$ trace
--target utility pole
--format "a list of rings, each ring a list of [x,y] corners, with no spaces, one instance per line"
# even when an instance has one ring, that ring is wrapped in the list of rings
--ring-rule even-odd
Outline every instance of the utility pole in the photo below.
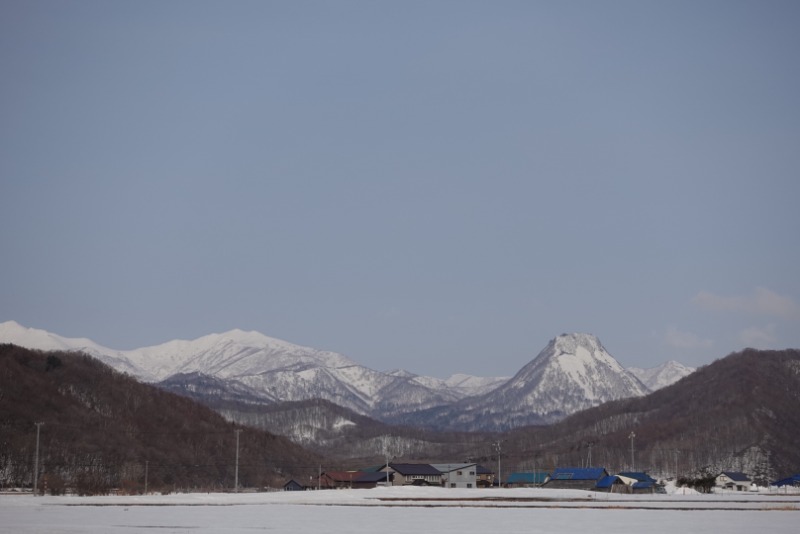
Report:
[[[146,460],[145,465],[145,473],[144,490],[144,494],[147,495],[148,491],[148,478],[149,462],[150,461]]]
[[[501,464],[501,441],[498,440],[494,445],[495,445],[497,451],[498,457],[498,474],[497,478],[498,484],[498,489],[502,487]]]
[[[594,442],[589,442],[587,443],[588,447],[588,463],[587,467],[592,467],[592,448],[594,444]]]
[[[387,435],[383,435],[383,443],[384,453],[386,461],[386,487],[390,486],[390,463],[389,455],[390,457],[389,448],[389,440]]]
[[[238,477],[239,463],[239,435],[242,430],[240,429],[235,429],[236,441],[236,453],[235,476],[235,492],[238,493],[239,489]]]
[[[39,453],[40,431],[40,427],[45,423],[39,422],[35,423],[36,429],[36,437],[35,458],[33,478],[33,495],[36,496],[38,487]]]
[[[629,438],[631,441],[631,471],[635,471],[634,454],[634,443],[635,433],[632,431],[629,436]]]

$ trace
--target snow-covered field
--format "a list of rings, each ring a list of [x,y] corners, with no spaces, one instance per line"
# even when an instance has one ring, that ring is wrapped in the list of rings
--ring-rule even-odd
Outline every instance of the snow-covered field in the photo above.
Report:
[[[91,497],[35,497],[28,495],[0,495],[0,532],[5,533],[218,533],[286,532],[296,534],[315,533],[403,533],[436,532],[483,533],[496,531],[504,534],[535,533],[611,532],[615,534],[735,532],[750,533],[767,528],[786,532],[794,530],[800,521],[800,495],[757,493],[733,493],[721,495],[650,495],[620,496],[581,491],[532,489],[476,490],[401,487],[358,490],[225,494],[193,494]]]

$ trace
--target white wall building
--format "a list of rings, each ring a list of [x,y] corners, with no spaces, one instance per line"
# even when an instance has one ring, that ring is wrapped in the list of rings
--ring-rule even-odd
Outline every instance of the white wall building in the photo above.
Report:
[[[433,464],[431,465],[442,473],[442,479],[443,487],[448,488],[477,488],[477,464],[473,463],[452,463],[450,464]]]

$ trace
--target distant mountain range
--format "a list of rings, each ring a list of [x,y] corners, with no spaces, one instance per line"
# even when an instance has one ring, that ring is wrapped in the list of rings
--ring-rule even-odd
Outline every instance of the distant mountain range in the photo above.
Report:
[[[796,440],[800,427],[800,350],[760,351],[750,349],[719,359],[659,391],[610,401],[578,412],[552,424],[518,426],[524,407],[510,417],[485,411],[492,403],[523,404],[533,398],[547,415],[547,403],[541,400],[542,381],[563,382],[567,399],[582,396],[594,404],[607,393],[585,378],[594,372],[607,381],[625,380],[594,336],[575,334],[558,336],[535,359],[512,378],[492,390],[459,400],[449,407],[451,415],[466,412],[461,428],[483,421],[504,421],[513,429],[507,432],[443,432],[417,426],[393,426],[358,414],[329,401],[318,399],[276,403],[255,395],[251,388],[222,378],[192,372],[173,374],[153,387],[119,373],[90,356],[83,356],[72,349],[43,351],[27,349],[0,337],[0,409],[5,444],[0,460],[0,483],[15,486],[31,483],[31,447],[39,423],[43,423],[40,470],[53,490],[69,485],[79,491],[103,491],[110,486],[138,492],[148,473],[151,486],[171,491],[180,487],[231,488],[235,474],[231,452],[238,442],[240,425],[266,428],[316,452],[304,451],[287,441],[251,428],[242,431],[241,458],[247,469],[239,475],[246,485],[274,486],[287,476],[314,477],[321,465],[345,468],[382,462],[386,453],[413,461],[452,461],[455,457],[493,466],[501,445],[503,466],[510,471],[585,465],[605,466],[610,472],[643,470],[659,477],[702,476],[728,470],[745,472],[760,483],[796,473],[800,460]],[[217,414],[185,397],[198,398]],[[180,388],[181,397],[160,390]]]
[[[628,371],[638,378],[650,391],[656,391],[672,384],[695,371],[695,368],[688,367],[674,360],[671,360],[663,364],[654,368],[645,369],[633,367],[628,368]]]
[[[225,402],[243,402],[253,405],[323,399],[359,414],[390,423],[402,423],[452,430],[501,430],[527,424],[553,422],[581,410],[612,400],[645,395],[694,371],[673,361],[653,370],[626,370],[604,349],[597,338],[588,334],[563,334],[554,339],[512,378],[454,375],[445,380],[418,375],[405,371],[379,372],[360,365],[341,354],[301,346],[253,332],[234,330],[221,334],[211,334],[191,341],[177,340],[155,346],[126,351],[110,349],[85,338],[66,338],[41,330],[26,328],[13,321],[0,323],[0,341],[34,349],[80,351],[93,356],[114,368],[139,379],[211,404]]]

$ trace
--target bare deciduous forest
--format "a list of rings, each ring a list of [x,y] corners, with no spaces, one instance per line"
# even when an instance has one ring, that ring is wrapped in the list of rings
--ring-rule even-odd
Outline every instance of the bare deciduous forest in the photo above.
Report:
[[[6,344],[0,346],[0,483],[4,486],[31,487],[36,448],[36,423],[40,423],[38,487],[55,494],[68,486],[81,493],[104,493],[113,488],[134,493],[143,491],[145,482],[152,491],[175,491],[191,489],[225,490],[235,488],[237,429],[241,429],[207,407],[188,399],[139,382],[110,368],[91,357],[74,353],[40,352]],[[247,428],[238,433],[238,479],[241,487],[278,487],[291,477],[301,478],[315,475],[322,461],[320,456],[309,452],[283,438],[261,430]]]
[[[530,466],[534,461],[548,469],[557,464],[585,465],[591,453],[593,464],[613,470],[645,470],[663,476],[696,476],[728,470],[745,472],[762,483],[797,472],[800,468],[800,449],[796,446],[800,432],[800,350],[769,351],[748,349],[716,361],[670,386],[643,397],[611,402],[576,414],[553,426],[520,428],[509,433],[506,447],[509,461]]]
[[[0,427],[3,433],[0,454],[0,483],[6,486],[31,486],[36,442],[36,423],[40,423],[39,488],[56,494],[68,486],[81,493],[102,493],[112,488],[133,493],[149,490],[163,491],[232,489],[236,475],[236,430],[240,430],[238,483],[247,487],[278,487],[291,478],[311,482],[321,469],[356,469],[385,461],[387,455],[401,461],[438,462],[476,461],[494,470],[500,454],[503,477],[513,471],[549,471],[558,466],[600,465],[612,472],[628,470],[647,471],[658,477],[699,478],[725,470],[743,471],[762,483],[800,471],[800,451],[795,444],[800,431],[800,351],[745,351],[720,359],[673,385],[644,397],[615,401],[579,413],[551,426],[519,428],[506,433],[450,432],[387,425],[321,400],[271,405],[204,399],[211,406],[138,382],[83,354],[34,351],[4,344],[0,348]],[[305,448],[262,429],[291,436]]]

